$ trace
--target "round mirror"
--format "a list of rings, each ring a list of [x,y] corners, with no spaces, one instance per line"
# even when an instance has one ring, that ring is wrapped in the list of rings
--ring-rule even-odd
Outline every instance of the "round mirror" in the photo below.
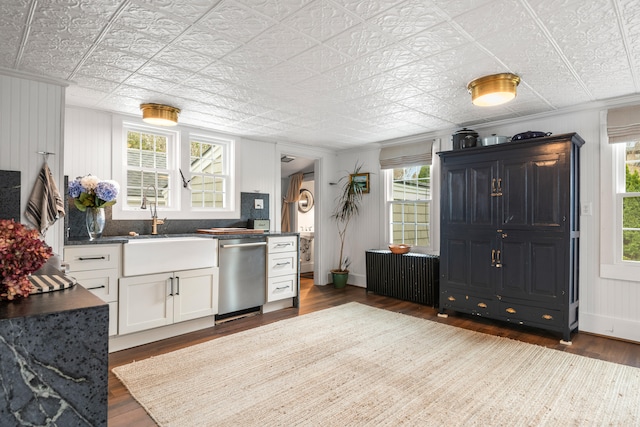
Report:
[[[310,211],[314,204],[313,194],[307,189],[301,189],[300,192],[300,197],[298,203],[298,208],[299,212],[304,213]]]

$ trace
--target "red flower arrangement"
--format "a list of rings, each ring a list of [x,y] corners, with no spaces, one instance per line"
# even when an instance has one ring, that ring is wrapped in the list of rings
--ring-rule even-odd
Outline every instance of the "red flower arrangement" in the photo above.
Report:
[[[26,228],[23,224],[11,220],[0,220],[0,299],[12,300],[19,297],[29,297],[31,286],[28,275],[39,269],[52,254],[52,249],[42,241],[38,230]]]

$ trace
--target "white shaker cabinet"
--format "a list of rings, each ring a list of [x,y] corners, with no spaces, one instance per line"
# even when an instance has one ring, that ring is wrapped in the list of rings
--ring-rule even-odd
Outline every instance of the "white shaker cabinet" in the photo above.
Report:
[[[118,282],[121,260],[121,244],[111,244],[88,245],[66,246],[63,254],[64,262],[67,266],[66,273],[77,280],[79,284],[100,298],[109,305],[109,336],[118,335]]]
[[[298,265],[299,261],[298,250],[298,236],[282,236],[280,237],[268,237],[267,285],[267,302],[280,300],[297,296],[298,282]]]
[[[121,335],[163,326],[216,314],[218,305],[218,267],[126,277],[120,279],[120,296],[119,331]]]

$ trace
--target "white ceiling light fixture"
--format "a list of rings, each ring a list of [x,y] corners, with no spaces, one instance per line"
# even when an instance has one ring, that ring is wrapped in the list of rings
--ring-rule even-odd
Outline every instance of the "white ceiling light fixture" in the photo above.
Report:
[[[516,89],[520,81],[520,77],[511,73],[500,73],[481,77],[470,82],[467,86],[467,88],[472,98],[472,103],[477,106],[494,106],[503,104],[510,101],[516,97]]]
[[[142,118],[144,122],[155,125],[166,126],[175,126],[178,122],[178,114],[182,111],[179,109],[168,105],[149,103],[139,105],[142,112]]]

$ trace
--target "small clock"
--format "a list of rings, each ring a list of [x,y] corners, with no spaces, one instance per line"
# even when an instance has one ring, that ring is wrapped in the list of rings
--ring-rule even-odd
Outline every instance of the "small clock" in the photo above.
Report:
[[[310,211],[314,204],[314,199],[312,193],[306,189],[300,190],[300,195],[298,203],[298,208],[299,212],[304,213]]]

